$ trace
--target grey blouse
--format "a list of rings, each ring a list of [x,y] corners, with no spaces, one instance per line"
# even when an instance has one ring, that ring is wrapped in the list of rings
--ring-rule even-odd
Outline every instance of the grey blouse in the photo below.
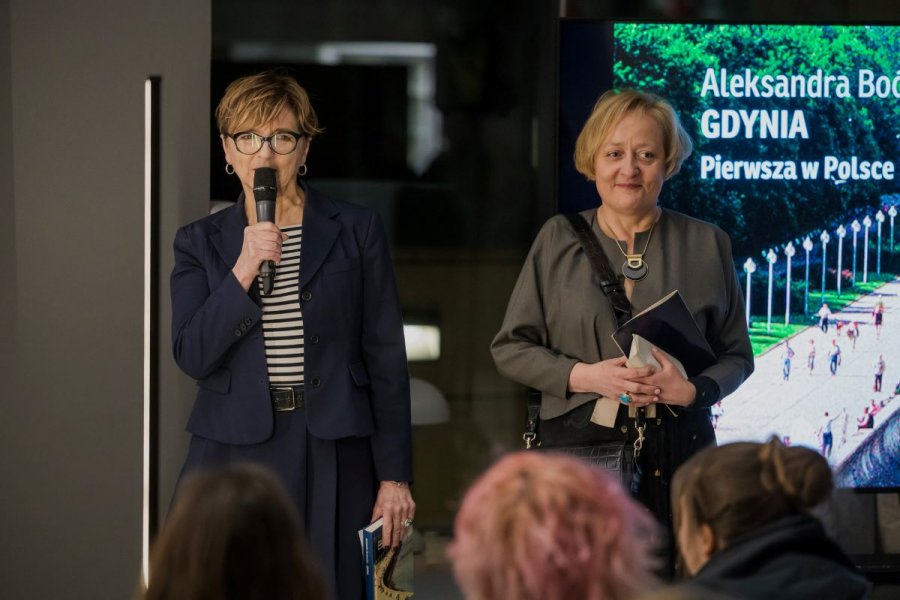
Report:
[[[533,243],[512,293],[502,326],[490,347],[500,374],[542,392],[541,418],[556,417],[598,397],[595,393],[567,393],[569,373],[577,362],[592,363],[622,355],[611,336],[616,327],[613,311],[571,225],[562,214],[546,221]],[[635,285],[631,300],[635,315],[673,290],[679,290],[719,360],[701,374],[718,383],[721,398],[733,391],[753,372],[753,358],[743,310],[743,295],[732,259],[730,238],[719,227],[664,208],[655,228],[644,258],[649,267],[649,274]],[[616,273],[625,259],[615,241],[602,233],[596,222],[594,208],[581,213],[590,222]],[[649,231],[636,234],[635,248],[644,248]]]

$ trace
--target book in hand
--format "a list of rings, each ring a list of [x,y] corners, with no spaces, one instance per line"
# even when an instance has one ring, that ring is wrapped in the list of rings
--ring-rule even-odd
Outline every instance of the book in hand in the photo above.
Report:
[[[704,370],[717,362],[717,358],[686,305],[680,293],[675,290],[633,317],[614,332],[612,337],[627,358],[631,356],[631,347],[636,334],[678,360],[683,366],[688,377],[697,376]]]
[[[368,600],[405,600],[413,597],[413,556],[412,545],[408,543],[412,529],[408,527],[400,546],[395,548],[386,548],[382,540],[383,518],[380,518],[358,532],[362,549],[363,565]]]
[[[633,339],[628,357],[626,361],[626,366],[633,368],[651,366],[656,369],[660,369],[661,365],[651,351],[653,345],[638,334],[634,334],[631,339]],[[673,365],[678,372],[684,377],[687,378],[686,372],[681,362],[675,357],[661,349],[657,348]],[[645,416],[648,418],[657,418],[656,409],[657,405],[651,404],[645,407]],[[629,417],[635,418],[638,409],[633,405],[629,405],[628,408]],[[668,407],[667,403],[663,405]]]

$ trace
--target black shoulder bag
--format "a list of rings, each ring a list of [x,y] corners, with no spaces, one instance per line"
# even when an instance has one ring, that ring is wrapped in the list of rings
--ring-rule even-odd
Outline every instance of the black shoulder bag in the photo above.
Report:
[[[605,253],[587,221],[578,213],[565,215],[572,225],[587,256],[599,277],[601,289],[609,300],[613,308],[617,323],[620,327],[632,317],[632,306],[626,295],[621,279],[614,274]],[[634,490],[636,482],[632,476],[633,458],[631,445],[625,440],[599,442],[591,444],[557,445],[546,447],[542,449],[562,452],[588,461],[605,470],[615,473],[625,486]],[[524,438],[526,449],[541,448],[541,441],[539,432],[541,397],[541,391],[529,389],[527,397],[527,417]],[[639,452],[645,426],[645,411],[642,407],[638,412],[635,423],[638,433],[638,441],[634,445],[634,452]]]

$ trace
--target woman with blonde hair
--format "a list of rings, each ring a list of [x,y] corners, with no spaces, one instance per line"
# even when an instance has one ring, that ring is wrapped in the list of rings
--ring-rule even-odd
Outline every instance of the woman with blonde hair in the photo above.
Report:
[[[514,599],[519,600],[620,600],[633,597],[655,586],[656,580],[650,571],[656,566],[654,557],[655,543],[659,541],[659,529],[648,512],[630,498],[620,484],[604,472],[577,459],[554,453],[520,452],[504,457],[478,479],[467,493],[455,520],[455,538],[448,552],[457,580],[467,599],[488,600]]]
[[[826,460],[814,450],[800,446],[786,447],[775,437],[766,443],[740,442],[703,450],[684,464],[674,476],[672,494],[679,549],[688,574],[694,575],[691,584],[731,594],[741,599],[854,600],[868,597],[868,583],[836,543],[829,538],[820,522],[810,511],[829,498],[832,490],[832,473]]]
[[[753,355],[745,319],[743,297],[727,233],[714,225],[659,206],[665,181],[677,174],[693,146],[673,107],[659,96],[625,88],[606,92],[598,99],[576,142],[575,166],[596,187],[598,206],[570,215],[557,215],[548,220],[538,233],[514,287],[503,322],[490,347],[500,374],[541,392],[535,442],[543,447],[590,446],[622,442],[634,448],[632,492],[664,525],[670,524],[669,485],[676,468],[696,451],[716,442],[709,409],[737,388],[753,371]],[[687,374],[654,347],[651,353],[657,366],[629,366],[611,335],[630,316],[640,312],[677,290],[713,352],[712,362]],[[692,353],[681,352],[684,363]]]

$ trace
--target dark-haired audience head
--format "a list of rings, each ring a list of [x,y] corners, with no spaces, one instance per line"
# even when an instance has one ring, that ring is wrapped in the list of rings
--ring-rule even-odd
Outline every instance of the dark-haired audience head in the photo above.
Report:
[[[640,596],[638,600],[740,600],[734,596],[718,591],[699,586],[695,586],[688,583],[683,583],[676,585],[670,585],[651,592],[645,595]]]
[[[774,437],[765,443],[742,442],[704,449],[681,466],[673,478],[672,499],[678,543],[688,574],[695,574],[715,552],[737,539],[781,518],[808,512],[828,498],[833,488],[832,473],[827,461],[816,451],[801,446],[788,447]]]
[[[633,597],[657,584],[650,571],[655,567],[654,550],[658,533],[652,517],[629,497],[620,484],[605,473],[571,457],[540,452],[518,452],[504,457],[478,479],[467,493],[455,520],[455,538],[448,551],[457,580],[467,599],[494,600],[513,598],[520,600],[615,600]]]
[[[193,475],[180,488],[176,500],[151,554],[149,587],[140,597],[146,600],[222,600],[228,598],[247,600],[295,600],[327,597],[322,578],[306,545],[295,510],[275,477],[261,467],[245,464]]]

